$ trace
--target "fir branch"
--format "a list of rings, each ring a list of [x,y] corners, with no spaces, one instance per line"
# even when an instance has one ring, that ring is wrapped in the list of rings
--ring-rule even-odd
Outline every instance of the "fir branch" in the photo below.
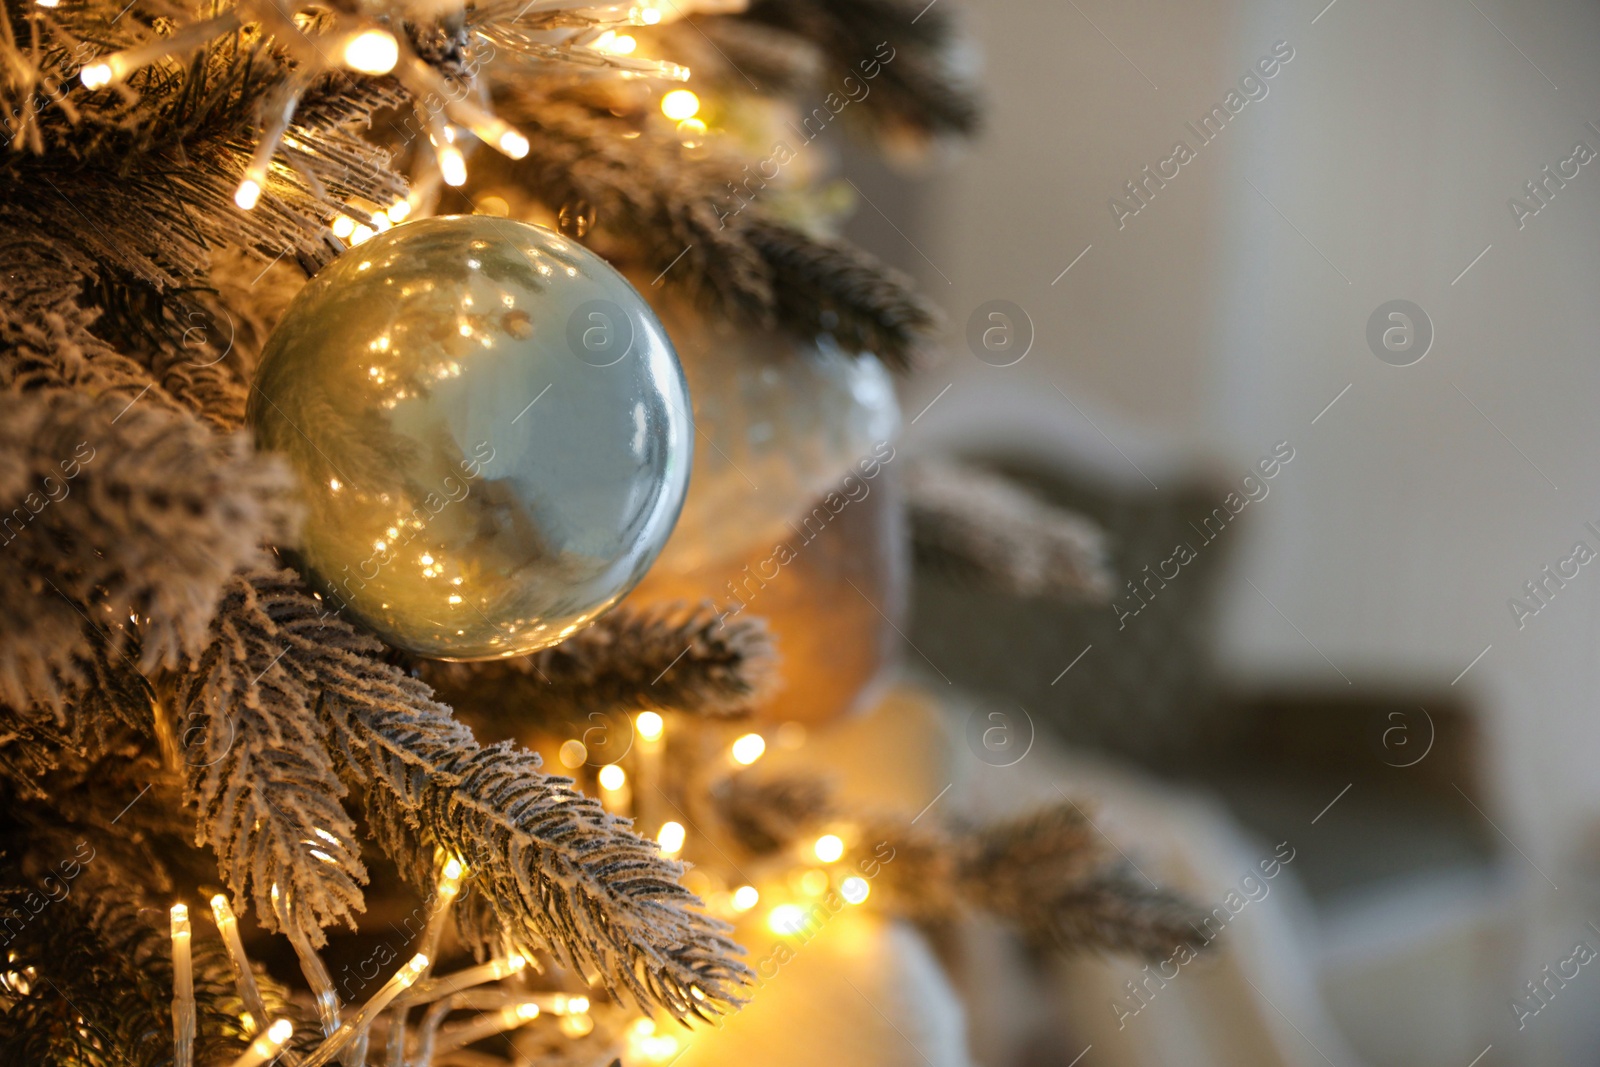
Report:
[[[822,51],[812,42],[782,29],[739,17],[704,17],[680,20],[662,28],[654,39],[660,42],[663,51],[694,71],[696,84],[713,84],[730,96],[755,91],[760,93],[798,95],[815,89],[826,77]]]
[[[422,662],[423,677],[435,686],[507,712],[525,705],[567,714],[619,709],[664,708],[701,716],[726,717],[744,714],[759,702],[775,682],[775,651],[764,621],[752,618],[724,623],[722,614],[709,602],[689,611],[678,605],[636,611],[625,607],[612,611],[559,645],[525,657],[474,664]]]
[[[873,896],[905,916],[927,923],[945,923],[976,911],[986,912],[1010,924],[1032,944],[1068,952],[1107,951],[1164,957],[1178,944],[1193,941],[1197,910],[1180,898],[1149,883],[1096,831],[1077,806],[1069,802],[1006,821],[952,828],[883,815],[860,822],[844,866],[876,869]],[[741,771],[714,786],[710,795],[719,821],[737,845],[754,857],[773,856],[813,837],[826,824],[851,821],[851,813],[839,809],[825,782],[805,775],[768,778]]]
[[[770,274],[774,312],[779,323],[797,336],[808,338],[822,332],[832,333],[846,351],[869,351],[879,356],[892,370],[907,371],[923,362],[929,340],[938,330],[941,318],[937,310],[916,292],[911,279],[845,242],[812,237],[790,226],[752,215],[740,228],[741,234],[758,250]]]
[[[9,268],[0,272],[0,384],[18,392],[74,387],[96,396],[119,396],[126,404],[137,398],[149,406],[178,410],[182,406],[166,389],[154,382],[148,369],[121,353],[91,330],[100,312],[81,306],[79,300],[94,268],[92,262],[68,242],[54,243],[46,235],[0,224],[0,258]]]
[[[1103,601],[1110,594],[1112,582],[1102,532],[1091,520],[1051,504],[999,474],[971,465],[945,460],[922,460],[912,465],[904,482],[917,564],[1026,597]]]
[[[172,1063],[170,1007],[172,995],[170,944],[159,928],[131,902],[75,894],[52,905],[47,917],[26,924],[7,946],[7,977],[0,985],[0,996],[8,1005],[0,1014],[0,1060],[17,1064],[69,1063],[86,1067],[159,1067]],[[238,1031],[238,1006],[220,956],[196,941],[197,1062],[227,1062],[244,1050]],[[0,887],[0,915],[30,914],[35,891],[14,884]],[[165,909],[153,913],[165,922]]]
[[[346,790],[334,767],[326,727],[316,710],[316,692],[284,662],[289,649],[248,582],[234,578],[220,607],[211,642],[181,683],[179,697],[182,755],[187,771],[188,799],[199,807],[196,844],[212,844],[238,911],[248,898],[268,929],[294,922],[297,934],[319,948],[326,941],[323,928],[340,922],[355,928],[354,912],[364,908],[360,884],[366,881],[354,823],[339,802]]]
[[[526,159],[516,163],[485,159],[488,174],[503,173],[505,183],[553,208],[583,202],[595,210],[597,223],[590,241],[618,258],[635,262],[707,309],[755,328],[778,326],[805,340],[830,331],[848,352],[870,351],[899,371],[915,365],[941,321],[935,308],[916,293],[910,279],[844,242],[812,237],[798,229],[737,208],[741,202],[731,191],[744,173],[729,160],[686,157],[680,144],[651,123],[639,123],[584,104],[544,95],[533,79],[497,91],[497,109],[529,137],[533,147]]]
[[[956,73],[952,54],[955,40],[950,9],[915,0],[756,0],[743,18],[788,31],[817,46],[826,58],[825,88],[837,90],[846,76],[862,80],[866,62],[876,60],[878,75],[870,81],[873,103],[867,107],[849,109],[851,122],[867,121],[870,128],[908,131],[919,136],[955,135],[966,136],[977,132],[980,111],[971,90]],[[881,42],[889,47],[888,53],[875,51]]]
[[[729,776],[712,787],[711,796],[716,811],[738,845],[753,856],[770,856],[813,834],[833,813],[831,790],[821,779],[808,776],[763,777],[750,772],[741,772]]]
[[[739,176],[739,167],[727,159],[687,157],[680,143],[651,122],[642,122],[552,94],[548,80],[529,78],[496,85],[495,102],[498,113],[530,139],[531,151],[521,162],[483,159],[484,174],[491,179],[498,169],[513,187],[556,210],[567,204],[587,203],[596,213],[596,229],[590,241],[621,243],[651,274],[666,272],[662,280],[709,306],[757,320],[766,316],[772,297],[762,257],[721,217],[729,212],[722,190]]]
[[[1056,900],[1033,933],[1037,941],[1073,950],[1122,952],[1153,960],[1168,958],[1179,945],[1194,945],[1205,940],[1198,921],[1206,917],[1191,901],[1151,885],[1133,870],[1114,868],[1073,886]]]
[[[699,902],[676,882],[682,866],[662,857],[656,846],[573,788],[569,779],[540,774],[538,756],[506,744],[483,749],[426,687],[378,658],[383,646],[329,615],[290,572],[253,574],[254,596],[230,599],[230,610],[257,617],[247,625],[269,632],[287,649],[280,662],[319,703],[347,776],[364,791],[368,817],[381,845],[421,889],[430,886],[434,845],[462,858],[472,872],[479,912],[495,916],[495,930],[465,923],[468,939],[499,949],[502,932],[519,946],[542,946],[583,973],[595,973],[607,989],[678,1016],[709,1017],[731,1006],[747,973],[722,924],[693,909]]]
[[[90,4],[44,9],[7,0],[6,13],[13,23],[30,26],[37,47],[30,49],[0,40],[0,64],[10,75],[0,87],[17,150],[0,157],[0,232],[9,270],[0,287],[0,382],[113,389],[165,406],[185,405],[221,428],[233,428],[242,415],[246,381],[228,354],[221,331],[203,328],[203,298],[214,253],[244,248],[260,263],[286,259],[311,268],[337,252],[326,222],[355,198],[390,204],[406,190],[384,151],[364,140],[358,127],[404,98],[393,81],[330,74],[314,81],[303,97],[267,193],[256,211],[239,211],[232,197],[251,152],[260,109],[292,71],[264,35],[220,38],[191,62],[163,61],[142,69],[115,91],[91,92],[77,83],[78,66],[89,56],[153,39],[187,12],[181,5],[157,6],[167,19]]]
[[[112,654],[144,669],[175,666],[181,655],[199,651],[226,578],[234,571],[261,558],[260,541],[287,535],[292,515],[287,474],[275,458],[255,456],[241,436],[219,438],[190,416],[113,396],[96,399],[72,391],[0,397],[0,550],[9,553],[0,594],[9,609],[0,623],[0,701],[18,708],[38,703],[57,708],[88,676],[84,640],[99,639]]]
[[[155,696],[148,682],[123,653],[108,646],[98,632],[91,632],[74,656],[72,673],[80,680],[71,686],[69,696],[54,707],[36,705],[23,710],[0,709],[0,775],[9,778],[24,796],[41,796],[45,793],[38,781],[44,774],[59,767],[63,759],[96,760],[122,746],[129,736],[154,734]]]
[[[152,738],[126,737],[106,756],[88,761],[64,752],[58,766],[40,782],[39,796],[12,798],[0,823],[0,849],[14,856],[25,881],[40,882],[51,874],[72,882],[72,893],[91,898],[152,900],[164,909],[181,886],[215,883],[216,869],[211,857],[188,844],[194,826],[183,810],[181,780],[164,766]],[[74,856],[84,862],[81,873],[58,870],[62,861]]]
[[[223,247],[248,248],[265,262],[287,254],[318,262],[331,258],[334,248],[327,243],[326,222],[354,196],[389,204],[405,190],[378,150],[365,145],[350,131],[297,124],[291,129],[295,148],[285,150],[296,167],[276,174],[269,193],[254,212],[240,212],[233,204],[233,191],[248,160],[255,98],[234,95],[226,108],[193,131],[164,131],[147,143],[88,144],[79,154],[96,158],[117,151],[115,166],[95,167],[51,155],[17,160],[0,173],[5,226],[47,235],[81,250],[99,274],[162,292],[205,283],[211,251]],[[394,97],[375,96],[373,107],[395,103]],[[182,83],[160,87],[174,96],[183,92]],[[316,114],[315,100],[299,114]],[[184,135],[183,144],[162,143]],[[311,186],[304,175],[311,175],[321,187]],[[151,114],[165,110],[154,100]]]
[[[1147,882],[1098,832],[1075,804],[1067,803],[1001,822],[951,831],[886,822],[874,825],[863,836],[862,857],[869,855],[873,843],[887,840],[897,852],[892,863],[885,863],[875,888],[905,912],[924,921],[945,921],[969,910],[984,910],[1012,924],[1029,942],[1070,952],[1111,951],[1161,958],[1196,936],[1191,923],[1200,912],[1184,900]]]
[[[72,744],[71,739],[47,713],[36,717],[10,712],[0,724],[0,777],[7,778],[22,796],[36,798],[44,795],[37,781],[58,766],[61,752]]]

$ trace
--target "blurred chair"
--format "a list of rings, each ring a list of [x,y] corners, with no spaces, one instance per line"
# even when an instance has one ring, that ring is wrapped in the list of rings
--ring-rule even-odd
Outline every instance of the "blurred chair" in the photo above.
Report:
[[[1008,777],[963,756],[960,723],[948,736],[971,793],[951,797],[987,814],[1054,797],[1054,786],[1103,802],[1111,835],[1159,880],[1158,870],[1205,902],[1228,889],[1279,841],[1291,841],[1299,858],[1266,903],[1234,932],[1222,959],[1120,1030],[1111,1006],[1137,971],[1119,963],[1079,962],[1053,973],[1056,1029],[1039,1033],[1035,1059],[986,1021],[1025,999],[1012,992],[992,1002],[1007,951],[992,932],[970,931],[963,950],[975,961],[994,957],[965,981],[979,1059],[992,1065],[1064,1062],[1090,1042],[1100,1064],[1358,1062],[1426,1067],[1466,1064],[1501,1027],[1515,919],[1483,807],[1487,807],[1475,715],[1453,692],[1398,692],[1357,683],[1350,691],[1260,687],[1251,677],[1218,677],[1211,643],[1218,593],[1228,578],[1229,549],[1247,532],[1229,526],[1122,627],[1112,607],[1022,599],[921,568],[915,576],[909,640],[941,676],[1009,714],[1023,708],[1047,740]],[[907,437],[906,451],[988,462],[1056,503],[1096,519],[1106,531],[1116,593],[1135,604],[1127,585],[1182,541],[1197,542],[1193,526],[1229,492],[1226,479],[1129,429],[1012,381],[966,379]],[[984,1041],[1008,1051],[985,1060]]]

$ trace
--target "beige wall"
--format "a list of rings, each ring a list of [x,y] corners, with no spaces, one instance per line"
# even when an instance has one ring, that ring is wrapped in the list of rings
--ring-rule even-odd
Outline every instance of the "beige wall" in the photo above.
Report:
[[[1585,568],[1520,630],[1507,601],[1581,538],[1600,551],[1600,454],[1600,160],[1586,166],[1520,231],[1506,200],[1582,141],[1600,152],[1600,9],[1576,2],[1488,0],[1338,1],[1313,24],[1323,0],[1290,4],[987,0],[966,7],[984,50],[992,121],[986,135],[925,189],[911,234],[921,251],[896,254],[951,312],[951,360],[914,383],[905,403],[909,418],[951,384],[915,431],[936,439],[942,420],[1009,419],[1008,404],[1044,407],[1109,470],[1120,462],[1084,415],[1134,458],[1198,460],[1228,478],[1287,438],[1298,454],[1254,516],[1234,571],[1220,634],[1220,652],[1241,681],[1343,686],[1344,680],[1445,687],[1487,646],[1493,646],[1457,684],[1484,710],[1493,793],[1477,799],[1526,858],[1507,847],[1507,870],[1524,902],[1527,978],[1580,937],[1600,885],[1600,692],[1600,561]],[[1119,231],[1106,202],[1143,167],[1167,156],[1185,130],[1281,39],[1296,55],[1224,131]],[[973,307],[997,297],[1025,307],[1038,330],[1034,350],[1015,368],[990,368],[968,354],[960,329]],[[1418,302],[1435,324],[1433,348],[1419,364],[1398,369],[1375,358],[1363,336],[1369,314],[1394,297]],[[1600,1048],[1600,975],[1521,1046],[1528,1062],[1563,1062],[1573,1048]],[[1088,245],[1093,248],[1054,286],[1051,280]],[[1348,384],[1352,388],[1313,426],[1310,421]]]

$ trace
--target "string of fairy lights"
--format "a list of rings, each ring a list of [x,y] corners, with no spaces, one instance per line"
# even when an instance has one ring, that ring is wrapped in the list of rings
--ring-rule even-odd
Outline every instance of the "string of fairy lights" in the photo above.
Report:
[[[727,884],[700,867],[688,871],[684,883],[706,900],[714,915],[735,920],[759,907],[765,896],[775,898],[766,914],[766,926],[774,935],[791,936],[801,931],[810,915],[806,902],[835,888],[845,902],[855,906],[865,901],[870,893],[869,880],[854,874],[836,876],[836,867],[848,851],[844,836],[851,828],[843,826],[817,837],[802,854],[786,856],[783,870],[771,877],[765,890],[751,883]],[[632,816],[637,829],[653,830],[657,844],[668,857],[681,857],[689,838],[687,828],[676,819],[653,819],[647,799],[657,791],[666,730],[666,719],[658,711],[644,710],[633,717],[634,743],[623,759],[630,764],[638,789],[621,761],[601,765],[595,774],[602,803],[614,813]],[[727,747],[726,760],[729,769],[747,768],[759,762],[769,749],[764,735],[751,731],[735,738]],[[589,762],[590,752],[581,739],[563,741],[556,756],[562,767],[576,771]],[[803,743],[803,729],[791,722],[779,728],[787,748]]]
[[[372,76],[393,75],[415,99],[432,152],[432,166],[418,176],[411,196],[388,207],[351,202],[350,212],[330,220],[336,236],[355,245],[405,219],[440,181],[451,188],[465,185],[468,176],[464,140],[468,135],[512,159],[524,159],[530,147],[527,137],[466,94],[454,91],[446,79],[385,25],[390,17],[341,12],[336,20],[356,25],[326,32],[309,32],[322,17],[299,12],[293,0],[241,0],[231,10],[184,27],[172,35],[100,57],[80,68],[79,79],[91,91],[117,85],[139,70],[164,59],[183,58],[222,36],[253,28],[282,44],[298,64],[262,104],[262,124],[256,147],[235,192],[234,201],[241,210],[254,210],[269,184],[273,163],[289,132],[300,97],[317,75],[336,68]],[[668,61],[634,57],[639,41],[623,29],[662,24],[668,11],[677,18],[684,13],[678,4],[652,1],[623,7],[577,3],[528,4],[517,14],[547,14],[553,10],[584,15],[580,28],[564,30],[565,39],[555,44],[517,29],[516,18],[477,29],[481,39],[532,58],[611,68],[619,77],[687,82],[690,69]],[[698,145],[707,133],[695,93],[681,90],[666,93],[661,104],[687,145]],[[34,0],[43,7],[54,7],[60,0]]]
[[[418,950],[372,996],[341,1020],[339,1004],[319,955],[301,939],[290,938],[318,1001],[323,1033],[321,1042],[304,1057],[292,1061],[300,1067],[325,1067],[337,1060],[349,1066],[366,1063],[373,1024],[387,1014],[388,1063],[428,1066],[440,1056],[544,1018],[555,1018],[561,1032],[572,1039],[588,1035],[594,1028],[589,997],[561,992],[531,992],[518,988],[485,988],[524,973],[529,961],[517,952],[443,976],[431,975],[449,913],[469,872],[459,860],[448,857],[442,864]],[[210,910],[227,956],[242,1009],[239,1026],[251,1043],[230,1067],[259,1067],[281,1057],[295,1031],[294,1023],[285,1017],[268,1021],[269,1012],[239,933],[239,922],[225,894],[210,899]],[[193,1067],[197,1012],[193,980],[192,929],[188,904],[179,902],[170,909],[173,986],[174,1067]],[[470,1020],[445,1025],[448,1016],[463,1009],[477,1012]],[[408,1017],[413,1008],[427,1009],[414,1027]],[[8,985],[26,981],[26,975],[7,975]]]

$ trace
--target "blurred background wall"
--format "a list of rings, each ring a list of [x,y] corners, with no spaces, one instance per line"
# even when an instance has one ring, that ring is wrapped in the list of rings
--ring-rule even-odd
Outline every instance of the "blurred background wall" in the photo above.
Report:
[[[989,129],[968,152],[913,184],[862,171],[857,235],[916,276],[950,314],[949,359],[917,380],[904,399],[912,443],[958,443],[1029,431],[1096,476],[1159,491],[1198,477],[1233,486],[1283,440],[1296,455],[1239,523],[1210,628],[1219,667],[1231,693],[1420,694],[1467,708],[1479,732],[1472,779],[1440,786],[1492,844],[1496,970],[1470,1006],[1470,1043],[1496,1045],[1484,1063],[1591,1063],[1600,1041],[1600,969],[1587,969],[1521,1032],[1509,1002],[1583,938],[1599,946],[1600,758],[1599,561],[1558,586],[1544,577],[1582,541],[1599,551],[1600,455],[1600,161],[1573,163],[1577,143],[1600,152],[1600,6],[1568,0],[1299,0],[1295,3],[989,0],[964,9],[981,44]],[[1430,997],[1455,996],[1441,956],[1421,961],[1366,1007],[1333,988],[1346,1030],[1368,1025],[1429,1044]],[[974,309],[997,298],[1022,308],[1035,334],[1026,359],[998,368],[971,353],[964,332]],[[1379,359],[1367,342],[1368,317],[1396,298],[1420,305],[1434,331],[1425,359],[1403,368]],[[1293,54],[1209,143],[1191,130],[1274,48]],[[1172,155],[1180,139],[1196,154],[1139,206],[1125,188]],[[1542,604],[1524,586],[1546,580]]]

